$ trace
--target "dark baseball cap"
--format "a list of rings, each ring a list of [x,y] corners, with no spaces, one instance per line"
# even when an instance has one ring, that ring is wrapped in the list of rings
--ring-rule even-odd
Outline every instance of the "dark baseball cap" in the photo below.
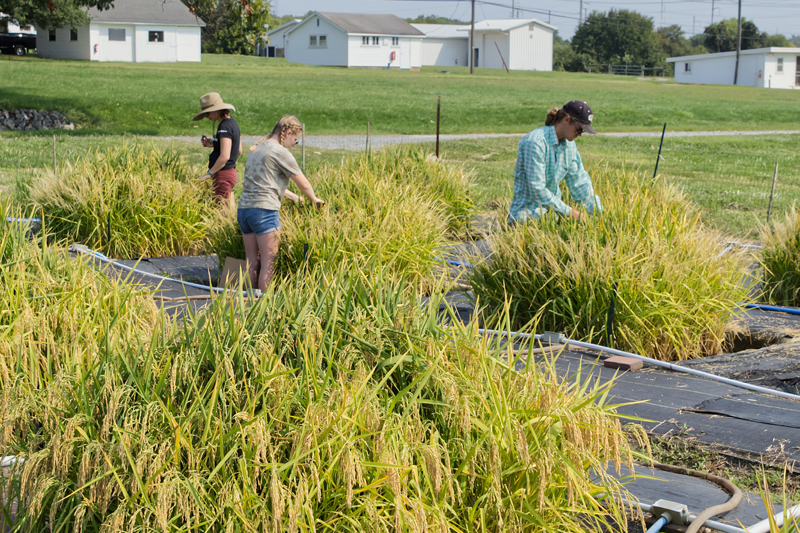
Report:
[[[563,110],[579,124],[585,133],[594,134],[596,133],[591,124],[593,118],[593,114],[591,109],[586,102],[576,100],[572,100],[563,106]]]

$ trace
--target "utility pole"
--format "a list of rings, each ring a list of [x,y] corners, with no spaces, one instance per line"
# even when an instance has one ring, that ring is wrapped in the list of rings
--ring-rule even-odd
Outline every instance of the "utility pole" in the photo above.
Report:
[[[693,21],[692,32],[692,36],[696,35],[695,34],[695,17],[693,14]]]
[[[474,35],[475,13],[475,0],[472,0],[472,13],[470,33],[470,60],[469,58],[470,66],[470,73],[473,74],[474,72],[475,46],[474,48]]]
[[[511,17],[512,19],[515,18],[515,2],[516,1],[512,0],[511,7]]]
[[[737,39],[736,60],[735,67],[734,80],[733,84],[737,86],[738,74],[739,59],[741,47],[742,30],[741,9],[741,0],[738,0],[738,22]]]
[[[714,21],[714,6],[715,0],[712,0],[712,6],[711,21],[711,25],[713,25]]]
[[[579,13],[579,26],[582,22],[583,10],[583,0],[580,0]]]
[[[664,26],[664,0],[661,0],[661,12],[660,27],[663,28]]]

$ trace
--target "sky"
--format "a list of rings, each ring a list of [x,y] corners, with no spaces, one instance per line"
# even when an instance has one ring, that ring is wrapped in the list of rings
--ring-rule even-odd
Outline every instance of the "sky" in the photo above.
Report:
[[[687,37],[701,33],[712,21],[712,6],[713,10],[713,22],[737,17],[738,0],[582,0],[585,13],[594,11],[605,12],[611,9],[625,9],[637,12],[651,18],[656,28],[676,24],[681,26]],[[311,10],[347,13],[394,14],[402,18],[414,18],[420,15],[435,15],[467,21],[471,18],[471,0],[272,0],[273,11],[279,16],[290,14],[301,16]],[[534,18],[556,26],[561,37],[570,39],[578,25],[581,0],[476,0],[475,15],[476,21],[487,19],[512,18],[512,1],[517,9],[513,18]],[[742,17],[755,22],[760,31],[772,34],[800,35],[800,0],[742,0]]]

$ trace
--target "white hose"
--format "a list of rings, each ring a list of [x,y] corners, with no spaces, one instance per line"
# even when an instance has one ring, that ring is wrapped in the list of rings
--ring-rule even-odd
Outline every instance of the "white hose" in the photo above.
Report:
[[[72,245],[69,250],[93,257],[100,261],[111,265],[146,277],[163,281],[174,282],[179,283],[185,286],[222,293],[239,293],[246,296],[246,291],[236,291],[232,289],[218,288],[166,277],[138,270],[134,268],[112,260],[103,254],[81,246]]]
[[[793,394],[715,375],[705,372],[636,354],[585,342],[571,340],[562,334],[554,333],[545,333],[544,335],[534,334],[533,339],[548,342],[553,341],[566,345],[570,344],[574,346],[586,348],[610,354],[633,358],[673,371],[685,373],[710,379],[733,386],[753,391],[794,400],[800,401],[800,395]],[[516,336],[527,339],[531,338],[530,334],[515,332],[503,332],[495,330],[484,330],[478,329],[479,333],[495,335],[503,335]]]

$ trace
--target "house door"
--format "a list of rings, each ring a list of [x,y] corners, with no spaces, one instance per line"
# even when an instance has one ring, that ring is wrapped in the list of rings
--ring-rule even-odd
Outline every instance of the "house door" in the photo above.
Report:
[[[400,53],[399,51],[400,58],[400,69],[410,69],[410,42],[408,39],[404,39],[400,38]]]
[[[473,63],[474,67],[478,67],[479,65],[479,50],[478,48],[474,48],[474,61]]]
[[[796,59],[796,80],[795,82],[796,86],[800,86],[800,55],[798,55]]]

